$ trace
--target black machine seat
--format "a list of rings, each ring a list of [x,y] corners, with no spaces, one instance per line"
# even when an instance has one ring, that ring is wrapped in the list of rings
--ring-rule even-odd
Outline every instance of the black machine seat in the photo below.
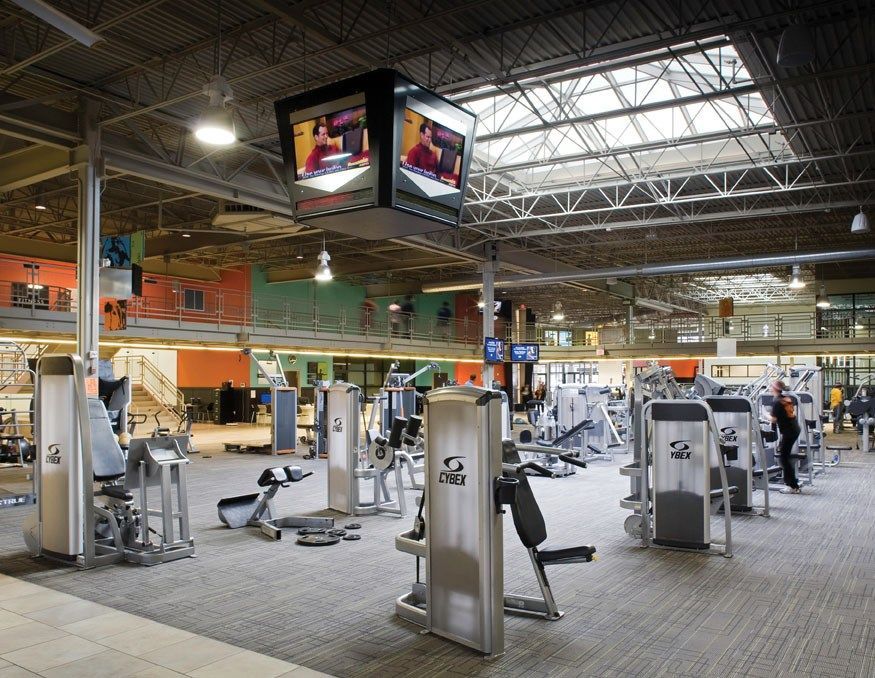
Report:
[[[115,480],[125,475],[126,460],[113,432],[105,406],[101,400],[89,397],[88,401],[92,448],[92,466],[94,479],[100,481]]]
[[[852,449],[850,445],[827,445],[825,449],[832,451],[849,451]]]
[[[101,487],[100,494],[125,501],[132,501],[134,497],[132,493],[124,489],[124,487],[119,485],[105,485]]]
[[[710,491],[710,498],[712,501],[721,499],[723,495],[723,491],[721,487]],[[728,494],[731,496],[738,494],[738,486],[729,486],[728,489]]]
[[[783,469],[778,465],[773,465],[768,467],[767,472],[769,476],[773,475],[781,471]],[[763,477],[763,469],[754,469],[752,473],[754,477]]]
[[[528,480],[528,476],[523,469],[516,472],[505,472],[504,476],[518,480],[514,502],[510,505],[515,528],[521,541],[526,548],[532,549],[537,561],[543,565],[561,563],[591,561],[596,548],[591,545],[572,547],[554,547],[540,551],[536,548],[545,541],[547,537],[545,522]],[[510,464],[520,464],[521,460],[515,444],[510,440],[502,440],[503,462]]]
[[[308,475],[309,473],[305,475],[300,466],[287,466],[285,467],[274,467],[265,469],[257,480],[257,484],[261,487],[270,487],[274,485],[283,485],[290,482],[298,482]]]
[[[553,564],[562,564],[580,562],[591,562],[596,551],[595,545],[586,545],[585,546],[569,547],[557,547],[542,549],[537,551],[538,560],[544,565]]]

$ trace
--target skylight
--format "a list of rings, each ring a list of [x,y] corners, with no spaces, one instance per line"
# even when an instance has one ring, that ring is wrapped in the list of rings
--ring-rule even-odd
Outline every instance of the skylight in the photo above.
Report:
[[[656,172],[695,167],[723,165],[792,154],[783,136],[771,129],[774,122],[766,104],[734,48],[724,37],[707,47],[685,44],[653,55],[653,61],[631,65],[600,64],[544,79],[523,80],[501,88],[485,88],[462,97],[464,105],[479,116],[473,175],[493,174],[534,190],[572,183],[591,185],[618,179],[646,178]]]

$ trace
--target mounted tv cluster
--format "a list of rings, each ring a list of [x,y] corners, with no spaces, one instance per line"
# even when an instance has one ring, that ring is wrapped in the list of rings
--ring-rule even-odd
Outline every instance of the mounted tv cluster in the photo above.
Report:
[[[393,70],[380,69],[276,102],[275,107],[291,200],[296,219],[320,228],[373,240],[415,235],[459,225],[473,146],[476,117],[468,111],[406,79]]]

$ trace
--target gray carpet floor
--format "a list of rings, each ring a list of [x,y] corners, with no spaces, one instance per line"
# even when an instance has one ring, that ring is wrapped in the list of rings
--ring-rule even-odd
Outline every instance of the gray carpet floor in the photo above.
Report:
[[[728,558],[643,548],[622,531],[627,512],[617,505],[629,486],[616,469],[623,462],[593,462],[588,469],[566,479],[532,479],[554,544],[595,543],[599,554],[598,562],[551,567],[548,572],[557,599],[567,616],[556,622],[506,615],[506,655],[491,662],[454,643],[430,636],[394,616],[394,599],[407,591],[414,577],[414,558],[394,550],[394,535],[411,527],[412,518],[362,517],[362,540],[318,549],[296,545],[293,538],[271,543],[252,529],[229,530],[219,524],[215,504],[220,497],[257,491],[256,478],[266,466],[296,463],[317,474],[278,493],[278,506],[287,514],[316,514],[325,506],[325,461],[221,453],[215,445],[204,445],[189,467],[191,518],[198,557],[151,568],[123,564],[85,572],[27,557],[19,530],[27,508],[0,510],[0,571],[32,582],[338,676],[705,676],[875,676],[875,454],[850,453],[842,467],[832,469],[799,497],[772,493],[772,518],[738,516],[734,522],[735,557]],[[505,521],[506,590],[536,595],[538,586],[508,517]],[[414,506],[415,493],[408,490],[408,505]],[[723,519],[713,519],[719,533]]]

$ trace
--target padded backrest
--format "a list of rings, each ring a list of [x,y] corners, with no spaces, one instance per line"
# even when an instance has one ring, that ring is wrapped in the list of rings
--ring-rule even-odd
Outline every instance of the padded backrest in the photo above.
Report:
[[[121,379],[113,380],[99,379],[99,393],[100,399],[105,405],[107,410],[119,410],[124,408],[130,401],[130,385],[128,377],[124,375]]]
[[[125,475],[125,457],[112,430],[105,405],[98,399],[88,398],[90,426],[92,441],[92,463],[94,480],[114,480]]]
[[[503,472],[505,477],[518,479],[515,501],[511,506],[511,510],[515,528],[520,539],[526,548],[534,548],[546,540],[546,527],[544,519],[530,486],[525,470],[516,472]],[[502,443],[503,462],[511,464],[520,464],[521,460],[515,445],[512,440],[504,439]]]
[[[285,466],[284,470],[288,481],[295,482],[300,481],[303,477],[303,472],[301,467],[297,466]]]

